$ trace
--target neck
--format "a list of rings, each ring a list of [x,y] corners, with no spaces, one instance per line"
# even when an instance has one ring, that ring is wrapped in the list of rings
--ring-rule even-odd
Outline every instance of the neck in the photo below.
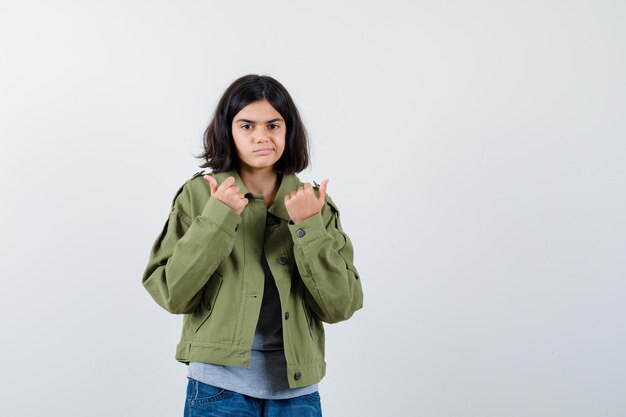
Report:
[[[239,165],[238,172],[241,179],[249,191],[254,194],[262,194],[267,206],[269,207],[277,193],[280,183],[278,175],[274,170],[273,167],[261,168],[253,168]]]

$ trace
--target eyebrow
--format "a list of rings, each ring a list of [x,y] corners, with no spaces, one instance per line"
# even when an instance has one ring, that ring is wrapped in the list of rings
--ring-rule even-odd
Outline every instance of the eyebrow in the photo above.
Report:
[[[247,119],[240,119],[236,120],[236,123],[241,122],[252,123],[256,123],[256,121]],[[264,123],[270,123],[276,122],[278,121],[283,122],[285,121],[281,118],[276,118],[269,120]]]

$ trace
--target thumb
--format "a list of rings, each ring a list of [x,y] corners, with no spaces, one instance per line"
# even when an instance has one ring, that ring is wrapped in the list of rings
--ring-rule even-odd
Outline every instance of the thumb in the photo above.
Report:
[[[209,183],[211,189],[211,193],[212,195],[216,193],[218,186],[217,181],[210,175],[204,175],[205,180]]]
[[[318,191],[318,204],[319,202],[322,206],[325,200],[327,185],[329,181],[329,179],[324,179],[321,184]]]

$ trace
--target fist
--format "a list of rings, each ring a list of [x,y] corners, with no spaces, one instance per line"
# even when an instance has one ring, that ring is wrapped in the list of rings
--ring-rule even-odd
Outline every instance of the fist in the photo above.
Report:
[[[231,176],[224,180],[222,184],[218,186],[217,181],[211,175],[203,175],[204,179],[208,182],[211,188],[211,196],[219,200],[230,208],[239,215],[240,215],[243,210],[248,203],[249,200],[239,191],[239,187],[235,183],[235,177]]]
[[[326,190],[329,180],[325,178],[319,188],[318,196],[316,197],[311,184],[307,182],[289,195],[285,195],[285,206],[290,217],[294,224],[300,223],[310,217],[320,212],[325,202]]]

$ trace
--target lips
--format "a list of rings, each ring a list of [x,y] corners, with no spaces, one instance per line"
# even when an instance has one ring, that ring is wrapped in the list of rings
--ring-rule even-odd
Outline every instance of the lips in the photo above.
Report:
[[[266,155],[272,152],[273,150],[274,149],[263,148],[265,149],[261,149],[253,151],[254,153],[262,155]]]

